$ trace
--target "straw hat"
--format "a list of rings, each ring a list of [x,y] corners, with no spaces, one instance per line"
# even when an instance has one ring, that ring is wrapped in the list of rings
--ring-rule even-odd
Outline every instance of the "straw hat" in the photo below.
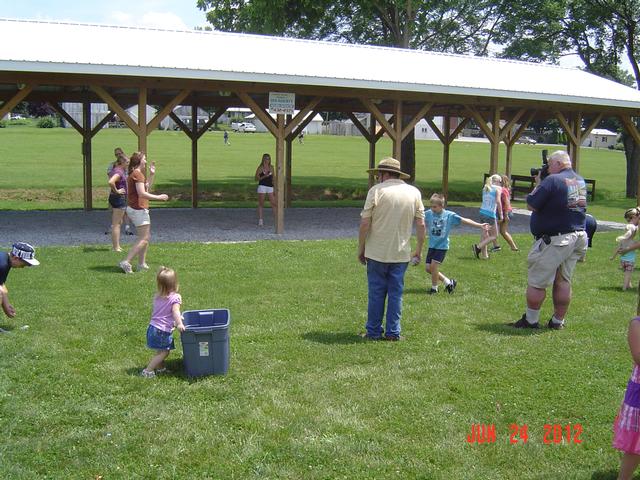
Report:
[[[399,173],[401,179],[409,179],[411,176],[401,171],[400,166],[400,162],[394,158],[388,157],[380,161],[377,168],[369,169],[368,168],[367,172],[376,174],[380,171],[386,171],[395,173]]]

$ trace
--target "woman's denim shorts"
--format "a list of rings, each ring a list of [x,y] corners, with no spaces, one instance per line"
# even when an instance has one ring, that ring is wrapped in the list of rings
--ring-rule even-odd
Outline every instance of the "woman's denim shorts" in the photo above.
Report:
[[[172,334],[161,330],[152,325],[149,325],[146,336],[147,336],[147,347],[151,349],[158,350],[171,350],[175,349],[175,345]]]

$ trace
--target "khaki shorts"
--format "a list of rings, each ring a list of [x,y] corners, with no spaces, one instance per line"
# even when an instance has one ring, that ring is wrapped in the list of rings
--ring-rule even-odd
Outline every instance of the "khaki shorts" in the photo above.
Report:
[[[150,225],[150,217],[148,209],[134,209],[128,206],[126,207],[126,213],[135,227],[138,227],[146,225]]]
[[[550,237],[551,242],[548,246],[542,238],[535,241],[528,254],[528,285],[536,288],[545,289],[553,284],[558,268],[564,280],[571,281],[576,262],[585,255],[587,250],[587,236],[585,231],[564,234]]]

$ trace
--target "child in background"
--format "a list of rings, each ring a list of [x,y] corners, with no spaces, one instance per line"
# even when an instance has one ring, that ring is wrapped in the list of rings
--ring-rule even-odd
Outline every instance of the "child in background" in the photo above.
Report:
[[[503,216],[501,221],[499,223],[499,233],[505,240],[510,247],[512,251],[519,251],[519,250],[513,239],[508,231],[508,225],[513,215],[512,210],[513,210],[510,202],[511,194],[511,183],[509,177],[502,175],[501,198]],[[498,245],[497,248],[493,248],[492,251],[497,251],[501,249]]]
[[[500,175],[495,174],[488,177],[483,189],[482,196],[482,204],[480,208],[480,218],[481,222],[489,224],[489,229],[483,229],[481,235],[481,241],[477,244],[472,245],[472,249],[476,258],[480,258],[481,253],[484,260],[489,258],[487,245],[496,240],[498,231],[497,222],[502,221],[503,217],[501,198],[501,186],[502,180]]]
[[[452,294],[457,286],[457,282],[454,278],[449,279],[444,274],[439,271],[440,266],[443,262],[449,247],[449,232],[452,227],[462,223],[483,229],[485,232],[489,227],[488,223],[481,224],[469,219],[462,217],[455,213],[444,209],[445,199],[443,195],[435,193],[430,197],[431,208],[425,211],[425,221],[429,238],[429,246],[426,259],[426,271],[431,274],[431,287],[427,294],[434,294],[438,292],[438,282],[442,281],[447,292]]]
[[[638,224],[640,220],[640,209],[637,207],[625,210],[624,218],[628,222],[625,234],[616,238],[617,246],[611,259],[613,260],[618,253],[620,249],[625,249],[631,245],[638,229]],[[636,250],[632,250],[620,256],[621,267],[624,273],[623,282],[623,290],[631,289],[631,279],[635,264]]]
[[[614,422],[614,435],[612,444],[614,448],[623,452],[618,480],[630,480],[635,470],[640,463],[640,316],[636,316],[630,323],[627,334],[627,338],[632,359],[634,364],[631,377],[628,383],[622,404]],[[640,314],[640,307],[636,314]]]
[[[152,379],[158,373],[166,372],[164,362],[171,350],[176,349],[172,336],[172,332],[175,327],[181,332],[185,331],[180,310],[182,299],[178,291],[177,275],[174,270],[163,266],[159,270],[157,276],[158,292],[154,298],[150,324],[147,330],[147,347],[156,351],[146,368],[142,370],[141,376]]]

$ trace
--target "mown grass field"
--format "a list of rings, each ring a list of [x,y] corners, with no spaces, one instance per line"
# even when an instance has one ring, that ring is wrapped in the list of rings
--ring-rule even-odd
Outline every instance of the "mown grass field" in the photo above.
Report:
[[[12,332],[0,336],[0,478],[165,479],[615,479],[619,456],[610,446],[612,424],[632,366],[624,332],[636,308],[636,293],[619,290],[623,275],[609,258],[616,232],[597,234],[594,247],[576,272],[573,301],[564,331],[515,331],[504,324],[520,317],[524,304],[526,252],[500,252],[484,263],[472,257],[469,246],[477,237],[455,235],[443,271],[460,282],[455,294],[425,295],[426,275],[420,266],[407,270],[403,323],[404,342],[368,342],[358,338],[366,316],[366,272],[356,261],[356,240],[227,244],[153,244],[148,258],[153,270],[163,263],[178,269],[185,309],[228,307],[231,311],[231,359],[229,375],[190,380],[181,374],[181,347],[169,357],[170,374],[150,381],[137,375],[150,356],[143,343],[156,281],[152,272],[124,276],[115,266],[119,257],[103,246],[39,248],[40,267],[11,272],[8,284],[18,315],[13,321],[0,316],[0,326]],[[582,425],[581,443],[544,444],[544,424]],[[465,440],[472,424],[496,424],[497,443],[470,446]],[[510,424],[528,425],[529,442],[510,445]],[[521,234],[515,237],[524,249],[531,237]],[[548,319],[552,310],[547,300],[541,318]]]
[[[0,130],[0,167],[4,173],[0,178],[0,209],[82,208],[82,161],[80,151],[80,136],[72,129],[42,129],[26,126],[11,126]],[[307,135],[303,146],[294,141],[293,178],[295,206],[334,205],[361,205],[367,190],[368,145],[363,138]],[[253,177],[263,151],[274,155],[275,143],[269,134],[230,134],[231,146],[224,146],[221,132],[207,132],[199,142],[199,187],[202,206],[249,206],[255,204],[255,184]],[[156,190],[168,193],[173,197],[170,206],[190,206],[191,188],[191,143],[181,131],[155,131],[149,138],[149,158],[158,164]],[[623,152],[584,148],[582,152],[582,175],[597,180],[597,199],[589,209],[597,218],[621,221],[623,210],[635,202],[624,198],[626,168]],[[472,205],[480,198],[483,173],[488,171],[489,145],[485,143],[457,142],[452,145],[450,175],[450,202]],[[93,140],[93,165],[94,205],[98,208],[106,208],[106,167],[113,159],[113,147],[120,146],[129,153],[135,150],[137,143],[133,134],[126,129],[104,129]],[[441,190],[442,160],[442,145],[434,141],[416,141],[417,184],[427,198],[432,192]],[[553,146],[515,145],[513,174],[528,174],[530,167],[540,165],[542,148],[553,150]],[[377,144],[378,160],[391,152],[391,142],[385,138]],[[504,147],[502,147],[499,171],[505,171]]]

